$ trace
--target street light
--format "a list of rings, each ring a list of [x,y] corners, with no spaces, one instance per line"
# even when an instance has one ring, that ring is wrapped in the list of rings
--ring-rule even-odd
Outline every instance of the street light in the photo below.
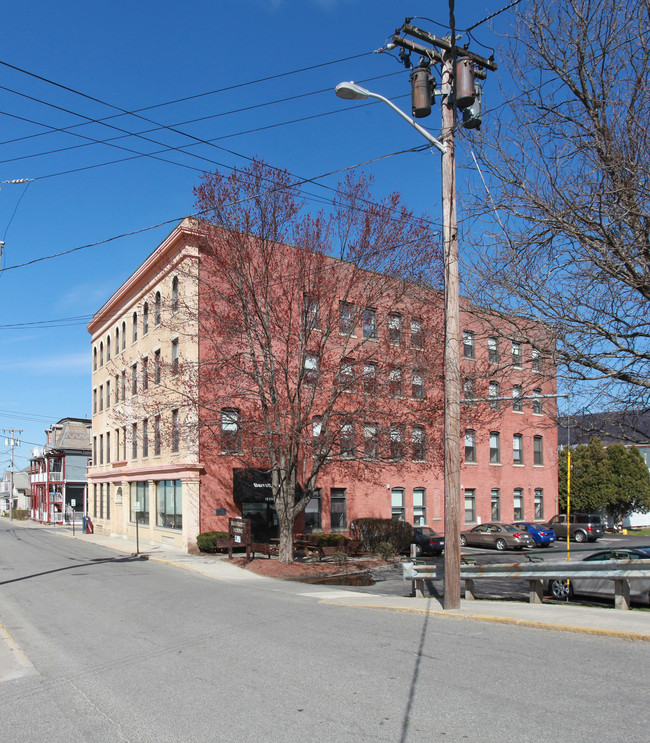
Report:
[[[445,575],[443,607],[452,610],[460,608],[460,364],[459,279],[455,179],[454,130],[456,115],[452,92],[453,71],[452,58],[447,54],[444,59],[441,90],[442,96],[442,141],[438,140],[385,97],[370,91],[352,82],[341,82],[335,89],[338,97],[348,100],[376,99],[385,103],[442,153],[442,180],[445,336],[444,361],[444,514],[445,546],[444,557]]]
[[[444,155],[446,151],[446,146],[433,136],[425,129],[412,119],[387,98],[381,95],[368,90],[351,81],[349,82],[342,82],[337,85],[335,89],[336,95],[341,98],[347,100],[363,100],[369,98],[373,98],[381,101],[385,103],[401,117],[406,121],[432,144]]]

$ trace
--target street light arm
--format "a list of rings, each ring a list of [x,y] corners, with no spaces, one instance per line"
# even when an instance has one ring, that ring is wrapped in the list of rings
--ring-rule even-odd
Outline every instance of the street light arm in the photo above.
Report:
[[[336,92],[337,96],[346,100],[361,100],[370,97],[381,101],[385,103],[422,135],[427,141],[433,145],[443,154],[447,154],[447,147],[406,114],[389,99],[379,94],[370,91],[350,81],[339,83],[336,87]]]
[[[368,91],[368,96],[382,101],[385,103],[406,121],[417,131],[443,154],[447,151],[446,146],[405,113],[389,99],[379,94]]]

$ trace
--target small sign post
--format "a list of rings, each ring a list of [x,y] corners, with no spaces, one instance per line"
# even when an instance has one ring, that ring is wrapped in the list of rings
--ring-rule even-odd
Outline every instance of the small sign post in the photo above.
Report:
[[[136,556],[140,555],[139,554],[139,516],[141,509],[141,504],[138,500],[134,504],[135,519],[136,529]]]
[[[229,559],[232,559],[232,545],[246,547],[247,559],[249,554],[251,523],[249,519],[234,517],[229,519]]]
[[[76,499],[71,499],[72,517],[72,521],[73,537],[75,534],[75,513]]]

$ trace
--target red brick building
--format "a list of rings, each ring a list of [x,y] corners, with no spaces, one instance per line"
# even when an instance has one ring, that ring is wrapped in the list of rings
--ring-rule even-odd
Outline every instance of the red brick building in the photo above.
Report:
[[[93,465],[89,471],[91,512],[96,514],[96,526],[117,534],[133,533],[138,517],[141,538],[192,549],[199,532],[226,529],[229,516],[249,516],[259,538],[276,536],[277,518],[270,494],[269,467],[292,476],[298,499],[305,488],[314,491],[295,531],[347,531],[352,520],[365,516],[393,517],[442,529],[443,320],[441,292],[329,257],[281,245],[261,246],[242,236],[244,261],[218,250],[219,236],[186,219],[97,313],[89,325],[93,344]],[[555,390],[552,340],[542,327],[516,318],[493,317],[466,303],[462,309],[464,462],[461,471],[466,525],[488,520],[541,520],[557,510],[557,432],[554,422]],[[240,299],[255,317],[242,319]]]

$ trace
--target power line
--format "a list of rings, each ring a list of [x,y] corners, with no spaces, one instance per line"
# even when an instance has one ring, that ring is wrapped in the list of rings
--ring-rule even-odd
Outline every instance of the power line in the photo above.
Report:
[[[160,227],[178,223],[189,215],[184,215],[180,217],[176,217],[153,225],[117,235],[105,239],[34,259],[23,263],[5,267],[3,272],[26,267],[44,261],[49,260],[90,248],[106,244],[114,241],[146,232]],[[425,145],[398,151],[377,157],[354,165],[341,168],[309,178],[305,178],[293,183],[288,187],[295,187],[334,175],[361,167],[398,155],[414,152],[420,152],[429,148]],[[188,216],[199,217],[205,212],[201,211]]]

